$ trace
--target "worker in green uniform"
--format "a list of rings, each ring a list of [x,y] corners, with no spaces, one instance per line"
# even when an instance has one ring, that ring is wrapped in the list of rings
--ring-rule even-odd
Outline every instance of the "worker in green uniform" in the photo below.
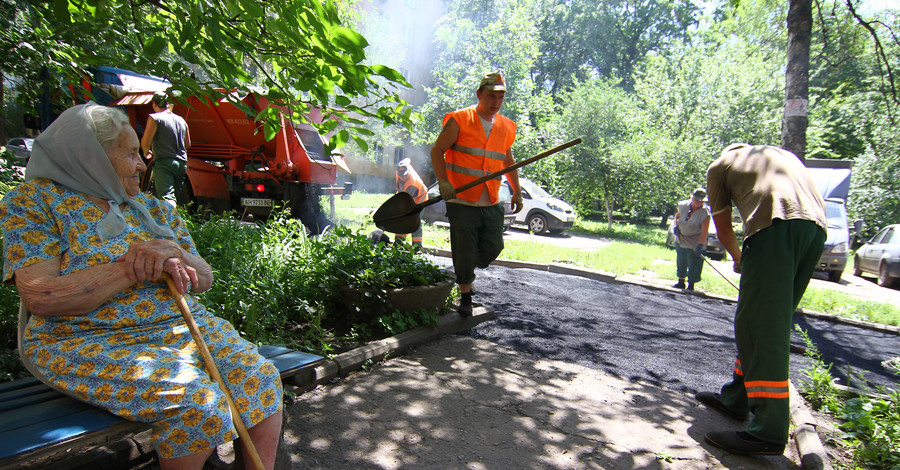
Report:
[[[708,443],[734,453],[749,455],[782,455],[788,439],[790,418],[789,397],[789,349],[793,314],[801,299],[823,250],[827,227],[824,202],[803,162],[790,152],[776,147],[732,144],[710,166],[707,173],[707,188],[709,203],[719,239],[734,260],[734,271],[741,274],[739,294],[734,326],[737,349],[732,381],[722,387],[721,393],[703,392],[696,394],[699,401],[735,419],[743,420],[754,414],[744,431],[713,431],[704,435]],[[732,225],[731,204],[737,206],[745,225],[743,247],[739,247]]]

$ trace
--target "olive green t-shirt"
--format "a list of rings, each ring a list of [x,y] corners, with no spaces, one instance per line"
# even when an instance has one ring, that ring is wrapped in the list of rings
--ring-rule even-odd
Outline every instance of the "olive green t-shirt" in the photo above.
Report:
[[[789,220],[795,219],[810,220],[826,230],[827,225],[824,202],[812,178],[804,165],[794,154],[774,146],[752,146],[744,144],[728,146],[710,166],[707,173],[707,188],[709,204],[714,216],[728,209],[733,202],[744,221],[744,237],[746,238],[771,225],[774,219]]]

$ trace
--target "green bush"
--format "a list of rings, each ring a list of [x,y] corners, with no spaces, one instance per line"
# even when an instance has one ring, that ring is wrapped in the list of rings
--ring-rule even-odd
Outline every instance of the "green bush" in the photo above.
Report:
[[[384,290],[394,287],[428,285],[448,278],[448,272],[402,245],[374,245],[364,233],[339,226],[330,233],[310,238],[297,220],[278,214],[266,221],[252,225],[238,223],[228,216],[212,216],[206,219],[187,215],[186,222],[200,253],[214,269],[215,280],[211,289],[198,297],[205,306],[232,323],[247,337],[259,343],[280,344],[320,353],[326,353],[347,348],[359,342],[388,335],[426,323],[435,323],[437,312],[397,313],[387,301]],[[340,286],[368,289],[367,295],[355,300],[355,308],[346,308]]]

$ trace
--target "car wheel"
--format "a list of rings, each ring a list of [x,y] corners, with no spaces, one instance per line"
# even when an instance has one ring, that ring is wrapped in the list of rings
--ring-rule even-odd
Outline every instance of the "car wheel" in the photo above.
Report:
[[[140,188],[142,192],[148,193],[154,197],[156,196],[155,182],[153,174],[155,161],[151,161],[143,173],[140,184]]]
[[[858,256],[854,256],[854,265],[853,275],[859,277],[863,276],[862,275],[862,270],[860,266],[860,261]]]
[[[829,271],[828,274],[828,279],[830,282],[839,283],[842,276],[842,271]]]
[[[888,287],[892,286],[894,282],[893,278],[889,276],[888,271],[888,267],[886,263],[882,262],[879,269],[878,281],[878,285],[884,287]]]
[[[529,230],[536,234],[544,234],[547,230],[547,221],[546,217],[541,214],[534,214],[528,217],[527,223]]]

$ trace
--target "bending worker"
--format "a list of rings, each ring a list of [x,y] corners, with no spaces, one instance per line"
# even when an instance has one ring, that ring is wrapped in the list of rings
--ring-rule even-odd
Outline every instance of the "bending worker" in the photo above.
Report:
[[[696,283],[700,281],[703,267],[703,252],[707,242],[710,220],[709,210],[705,203],[707,194],[704,188],[697,188],[692,194],[691,198],[678,203],[673,230],[676,237],[676,273],[679,281],[672,287],[693,291]],[[685,277],[689,281],[685,286]]]
[[[416,204],[424,202],[427,198],[427,189],[421,178],[412,166],[409,158],[404,158],[398,162],[396,174],[395,175],[396,185],[396,192],[406,192],[411,196]],[[415,249],[420,250],[422,246],[423,229],[420,223],[418,229],[412,233],[412,243]],[[395,234],[395,242],[400,243],[404,241],[407,234]]]
[[[716,431],[705,434],[707,442],[733,453],[753,455],[782,455],[788,439],[790,419],[789,394],[789,350],[793,314],[803,295],[823,250],[827,224],[823,200],[804,164],[793,154],[777,147],[732,144],[708,168],[707,183],[710,204],[719,239],[734,259],[734,271],[741,274],[738,302],[734,323],[737,352],[732,381],[722,387],[721,394],[703,392],[696,394],[699,401],[737,420],[746,420],[752,411],[753,417],[743,431]],[[731,208],[733,202],[745,222],[745,237],[741,250],[731,226]]]
[[[486,268],[503,250],[503,228],[504,208],[499,202],[500,177],[457,194],[455,189],[488,174],[515,164],[511,149],[516,136],[516,124],[499,113],[507,91],[501,73],[489,73],[483,77],[476,92],[477,105],[450,112],[443,118],[443,127],[431,150],[431,160],[442,198],[446,201],[447,212],[450,228],[452,257],[460,295],[459,315],[472,316],[472,289],[475,278],[475,267]],[[514,194],[512,200],[514,213],[522,210],[523,202],[517,171],[513,170],[506,175]]]

